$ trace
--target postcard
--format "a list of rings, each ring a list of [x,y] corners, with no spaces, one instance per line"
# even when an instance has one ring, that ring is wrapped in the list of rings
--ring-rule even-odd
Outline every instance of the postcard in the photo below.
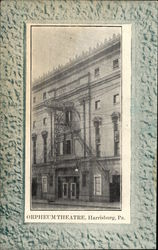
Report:
[[[79,25],[28,23],[26,27],[26,102],[25,145],[25,222],[64,223],[105,223],[130,224],[130,188],[131,130],[131,119],[130,115],[131,93],[131,25],[127,24],[103,25]]]

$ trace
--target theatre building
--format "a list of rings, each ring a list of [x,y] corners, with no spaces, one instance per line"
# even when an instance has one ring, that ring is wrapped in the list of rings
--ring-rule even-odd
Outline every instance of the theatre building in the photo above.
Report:
[[[120,187],[121,185],[121,164],[120,160],[121,126],[121,37],[113,35],[111,39],[86,52],[83,51],[80,56],[77,56],[69,61],[66,65],[60,66],[55,70],[39,79],[33,83],[31,92],[32,104],[31,129],[31,180],[32,178],[31,190],[33,199],[44,199],[50,201],[56,201],[60,199],[65,199],[70,201],[74,200],[83,201],[107,202],[120,201],[121,197]]]

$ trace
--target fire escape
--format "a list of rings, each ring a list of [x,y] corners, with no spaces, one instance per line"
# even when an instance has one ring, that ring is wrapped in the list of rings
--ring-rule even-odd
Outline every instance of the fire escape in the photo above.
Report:
[[[49,100],[45,101],[45,105],[50,112],[51,114],[51,123],[52,121],[52,116],[54,116],[54,143],[52,140],[53,135],[51,135],[51,139],[50,146],[51,150],[49,154],[50,156],[50,160],[55,164],[60,159],[57,155],[57,149],[60,136],[65,134],[68,131],[77,138],[77,139],[86,152],[88,157],[92,160],[96,162],[98,167],[101,172],[105,175],[105,166],[103,166],[101,162],[97,159],[96,152],[93,148],[88,146],[85,142],[84,138],[82,136],[81,130],[79,125],[80,121],[80,115],[76,108],[75,107],[74,103],[69,101],[65,102],[60,101],[56,99],[52,100]],[[65,114],[68,110],[69,111],[74,115],[72,116],[78,118],[78,122],[73,120],[71,122],[67,123],[66,124],[65,118]],[[53,151],[53,143],[54,145],[54,154]]]

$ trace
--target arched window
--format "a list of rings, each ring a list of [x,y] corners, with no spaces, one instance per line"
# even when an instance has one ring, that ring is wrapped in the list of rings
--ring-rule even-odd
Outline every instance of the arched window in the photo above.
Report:
[[[35,133],[33,134],[32,135],[33,149],[33,156],[32,159],[33,157],[33,162],[31,163],[36,164],[36,147],[37,135]]]
[[[47,161],[47,138],[48,132],[47,131],[43,131],[42,133],[43,141],[43,151],[44,163],[48,162]]]
[[[112,118],[114,130],[114,156],[119,156],[120,154],[120,136],[119,127],[120,113],[118,112],[114,112],[111,116]]]
[[[95,137],[96,151],[96,156],[99,157],[101,156],[101,140],[100,129],[102,118],[100,117],[95,117],[93,121],[94,122],[95,130]]]

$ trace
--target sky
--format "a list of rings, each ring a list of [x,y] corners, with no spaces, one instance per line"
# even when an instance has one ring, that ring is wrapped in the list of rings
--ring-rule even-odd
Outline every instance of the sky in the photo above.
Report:
[[[63,27],[59,26],[57,27],[53,26],[49,27],[44,26],[42,27],[33,27],[32,32],[32,77],[33,81],[44,74],[45,74],[49,71],[53,71],[53,68],[56,68],[59,64],[64,65],[71,59],[75,57],[75,55],[81,55],[83,51],[88,51],[90,47],[92,48],[96,47],[98,43],[104,42],[104,40],[111,38],[115,34],[120,34],[122,28],[116,27]]]

